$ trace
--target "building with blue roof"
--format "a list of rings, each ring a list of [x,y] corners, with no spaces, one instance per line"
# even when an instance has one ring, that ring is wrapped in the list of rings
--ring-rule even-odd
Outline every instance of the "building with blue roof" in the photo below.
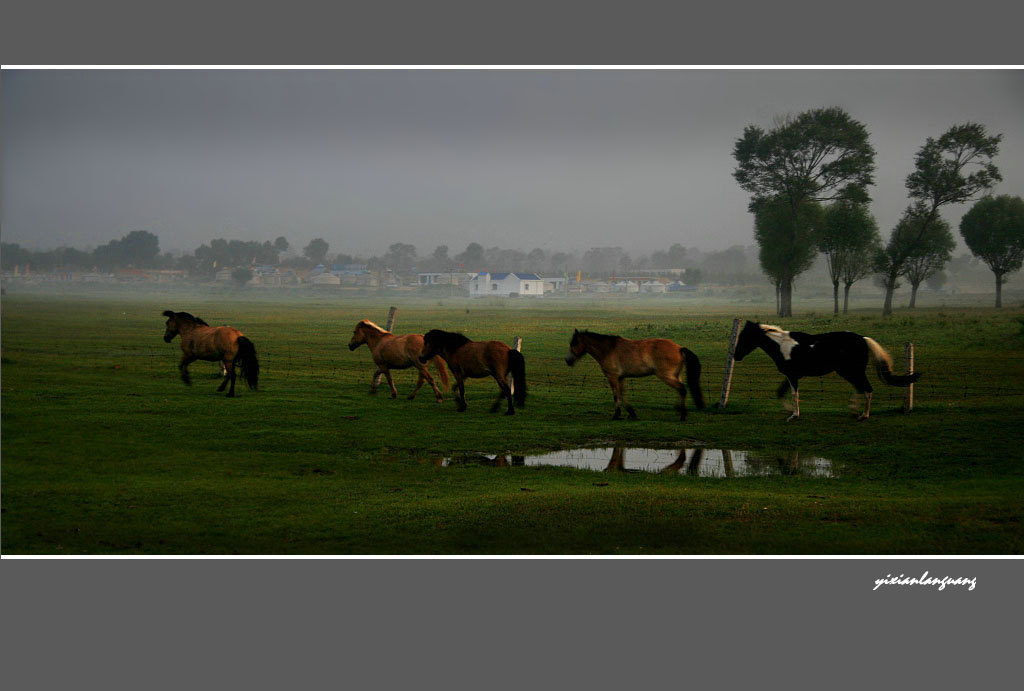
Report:
[[[470,297],[503,296],[544,297],[544,279],[535,273],[510,272],[498,273],[492,273],[484,271],[477,274],[469,283],[468,287]]]

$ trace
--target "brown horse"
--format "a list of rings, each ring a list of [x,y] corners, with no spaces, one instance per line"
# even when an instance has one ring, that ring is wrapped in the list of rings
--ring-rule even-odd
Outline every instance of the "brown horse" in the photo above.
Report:
[[[392,399],[397,398],[397,390],[393,382],[390,370],[395,369],[399,370],[414,366],[419,374],[416,386],[407,399],[412,401],[425,380],[435,392],[437,403],[443,402],[443,395],[428,372],[426,366],[419,361],[419,356],[423,349],[423,336],[419,334],[409,334],[397,336],[369,320],[365,319],[357,323],[348,346],[351,352],[364,343],[368,346],[377,369],[374,374],[371,384],[371,393],[376,393],[377,375],[382,374],[386,377],[392,393]],[[433,360],[445,391],[449,385],[448,373],[443,360],[438,357]]]
[[[507,400],[506,415],[514,415],[513,399],[517,407],[524,407],[526,395],[525,361],[521,353],[499,341],[472,341],[460,333],[449,332],[434,329],[424,335],[424,348],[419,358],[422,364],[439,355],[445,360],[455,377],[456,385],[457,411],[462,412],[466,410],[464,379],[493,377],[499,386],[500,392],[490,412],[497,412],[502,398]],[[511,375],[513,386],[509,385],[508,380]]]
[[[607,378],[613,393],[615,404],[613,419],[621,419],[621,406],[625,407],[631,420],[637,417],[635,410],[625,400],[625,379],[655,375],[679,393],[679,404],[680,420],[685,420],[687,413],[685,402],[686,387],[680,378],[681,371],[685,368],[689,387],[698,411],[705,407],[699,379],[701,370],[700,361],[693,352],[667,339],[655,338],[632,340],[612,335],[604,335],[575,329],[565,361],[570,366],[588,353],[596,360]]]
[[[163,312],[167,319],[164,339],[168,344],[180,333],[182,354],[179,366],[182,381],[187,385],[191,385],[187,366],[197,359],[221,362],[228,373],[216,391],[221,392],[230,384],[228,397],[234,397],[235,381],[235,363],[239,364],[245,381],[251,389],[257,390],[259,366],[253,343],[238,330],[228,326],[210,327],[205,321],[186,312],[175,312],[168,310]]]

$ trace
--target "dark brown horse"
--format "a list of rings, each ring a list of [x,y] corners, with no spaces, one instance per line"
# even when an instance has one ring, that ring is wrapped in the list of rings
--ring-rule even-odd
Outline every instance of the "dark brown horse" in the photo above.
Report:
[[[164,340],[169,343],[180,333],[182,354],[179,366],[182,381],[187,385],[192,385],[187,366],[195,360],[220,361],[228,373],[216,391],[221,392],[230,384],[228,397],[233,397],[235,388],[235,363],[239,365],[246,383],[253,390],[257,390],[259,365],[253,343],[238,330],[228,326],[211,327],[205,321],[186,312],[175,312],[169,310],[162,312],[167,318]]]
[[[625,379],[655,375],[679,394],[678,408],[681,420],[685,420],[687,413],[685,402],[686,388],[680,377],[685,367],[687,381],[697,409],[704,410],[704,401],[700,383],[701,366],[698,358],[693,352],[667,339],[656,338],[632,340],[612,335],[606,335],[576,330],[571,340],[569,352],[564,361],[571,367],[580,358],[589,354],[597,361],[608,381],[613,393],[615,404],[613,419],[621,419],[621,407],[624,406],[629,417],[634,420],[637,416],[635,410],[625,400]]]
[[[506,415],[515,415],[513,403],[520,408],[524,406],[526,396],[525,361],[521,353],[499,341],[472,341],[460,333],[450,332],[434,329],[424,335],[424,349],[418,360],[424,364],[434,357],[441,356],[447,363],[455,377],[456,387],[457,409],[460,413],[466,410],[464,379],[493,377],[500,389],[500,394],[491,409],[492,413],[498,410],[502,397],[507,400]],[[508,381],[511,376],[512,386]]]
[[[371,393],[376,393],[377,374],[384,374],[392,391],[392,399],[397,398],[397,390],[393,382],[390,370],[415,367],[419,374],[417,384],[407,400],[413,400],[424,381],[428,382],[434,392],[438,403],[443,402],[443,395],[428,372],[426,366],[418,360],[423,348],[423,336],[419,334],[409,334],[397,336],[365,318],[357,323],[348,346],[352,352],[365,343],[368,347],[377,368],[371,384]],[[449,385],[448,371],[442,358],[436,357],[433,361],[445,391]]]

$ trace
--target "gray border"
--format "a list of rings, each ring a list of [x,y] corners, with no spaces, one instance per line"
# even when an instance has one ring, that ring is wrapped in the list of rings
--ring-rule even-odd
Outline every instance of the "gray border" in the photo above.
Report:
[[[355,2],[236,0],[213,2],[190,0],[161,4],[124,0],[55,3],[32,0],[6,0],[0,30],[0,59],[9,64],[554,64],[1019,64],[1020,11],[1001,0],[976,0],[968,6],[940,1],[897,2],[872,0],[828,6],[807,0],[778,0],[768,3],[689,3],[660,0],[543,0],[504,3],[458,0]]]
[[[3,560],[1,670],[12,688],[68,686],[93,678],[109,686],[308,686],[313,680],[390,688],[402,682],[457,687],[549,685],[637,687],[691,684],[710,674],[717,686],[777,682],[790,686],[947,688],[989,686],[1014,668],[1022,561],[893,558],[876,560],[340,560],[336,561],[156,560]],[[970,5],[986,37],[964,43],[972,21],[934,4],[859,3],[840,9],[849,16],[821,18],[821,4],[803,2],[803,20],[773,3],[747,14],[730,4],[695,11],[682,3],[520,3],[492,6],[465,1],[454,15],[439,13],[437,1],[397,12],[392,3],[334,5],[327,15],[306,13],[306,2],[225,4],[185,2],[156,6],[140,17],[139,2],[6,3],[0,30],[0,57],[6,64],[502,64],[841,64],[995,64],[1020,62],[1016,48],[1019,23],[1001,3],[985,0]],[[933,575],[973,575],[977,590],[907,587],[871,591],[875,577],[926,570]],[[949,45],[963,46],[970,54],[950,55]]]
[[[961,560],[411,560],[249,561],[121,560],[3,561],[2,670],[9,688],[58,688],[90,678],[115,687],[249,687],[300,688],[321,680],[356,688],[396,688],[403,683],[450,688],[526,687],[629,688],[699,683],[706,674],[721,688],[736,688],[741,681],[821,688],[988,688],[1016,663],[1023,561]],[[918,574],[926,569],[933,575],[969,575],[977,579],[976,590],[908,586],[872,591],[874,578],[893,572]]]

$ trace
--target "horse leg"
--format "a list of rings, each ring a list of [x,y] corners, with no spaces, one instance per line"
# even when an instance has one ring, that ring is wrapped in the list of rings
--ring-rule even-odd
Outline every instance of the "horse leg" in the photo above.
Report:
[[[837,371],[838,374],[852,384],[858,394],[864,394],[865,398],[865,407],[863,412],[858,416],[858,420],[868,419],[870,415],[870,407],[873,388],[866,376],[865,371],[849,372]]]
[[[515,415],[511,388],[504,377],[494,374],[493,376],[499,387],[499,394],[495,402],[492,407],[491,412],[497,412],[501,402],[502,398],[507,399],[507,409],[504,415]]]
[[[425,366],[419,366],[419,363],[414,361],[414,365],[416,365],[419,372],[419,376],[416,387],[408,398],[409,400],[413,399],[425,380],[430,385],[434,392],[438,403],[443,402],[443,397],[434,380],[429,373]]]
[[[378,382],[377,377],[383,374],[383,369],[377,368],[374,374],[371,379],[371,385],[369,393],[372,395],[377,393],[377,388]]]
[[[629,419],[637,419],[637,415],[634,409],[626,400],[626,392],[625,377],[620,376],[618,379],[619,393],[620,399],[627,412]]]
[[[188,365],[197,359],[193,356],[189,355],[183,355],[179,363],[179,369],[181,380],[187,385],[191,386],[191,381],[188,370]]]
[[[786,421],[791,421],[799,418],[800,413],[799,410],[799,390],[798,386],[799,380],[796,378],[790,380],[793,392],[794,400],[794,408],[792,414]]]
[[[440,403],[444,401],[444,397],[441,391],[438,387],[434,379],[427,370],[426,366],[423,367],[423,375],[435,394],[436,402]]]
[[[392,377],[390,373],[390,369],[385,367],[383,370],[385,376],[392,393],[391,394],[392,399],[397,399],[397,390],[393,382]]]
[[[227,367],[229,384],[230,388],[226,397],[235,397],[235,388],[236,374],[234,362],[233,360],[229,362]]]
[[[680,415],[680,421],[685,421],[687,414],[686,401],[685,403],[686,390],[685,386],[679,378],[673,372],[666,373],[658,372],[657,375],[665,384],[676,391],[679,396],[679,402],[676,408]]]
[[[784,379],[777,388],[776,393],[777,398],[781,399],[785,396],[787,392],[791,390],[791,386],[788,379]]]
[[[223,392],[229,382],[229,368],[233,368],[233,364],[227,360],[221,362],[222,373],[221,377],[222,381],[217,390],[217,392]]]
[[[613,393],[615,409],[612,419],[615,420],[621,419],[621,406],[619,388],[619,380],[615,374],[606,373],[608,381]]]
[[[422,372],[418,371],[417,382],[413,390],[407,398],[407,400],[413,400],[424,382],[424,378]]]
[[[460,374],[456,373],[457,404],[457,412],[465,412],[467,408],[465,396],[464,380]]]

